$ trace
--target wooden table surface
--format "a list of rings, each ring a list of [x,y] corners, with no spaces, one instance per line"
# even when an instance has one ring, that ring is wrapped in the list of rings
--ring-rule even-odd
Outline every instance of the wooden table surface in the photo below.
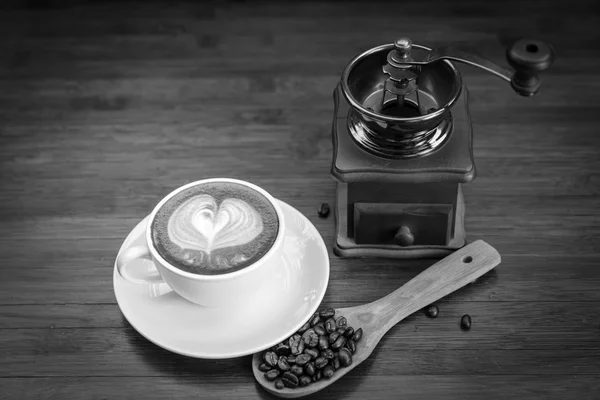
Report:
[[[448,44],[467,46],[505,66],[504,49],[517,36],[534,36],[554,44],[557,62],[545,76],[538,97],[520,98],[504,82],[474,68],[460,67],[471,94],[477,179],[464,187],[467,205],[466,228],[470,240],[483,239],[496,247],[504,259],[501,265],[476,283],[440,301],[437,320],[417,313],[392,329],[370,359],[314,399],[597,399],[600,394],[600,136],[598,129],[600,98],[600,19],[592,1],[528,3],[510,0],[496,3],[449,1],[296,3],[155,3],[75,4],[26,10],[13,0],[0,13],[0,399],[222,399],[274,399],[253,381],[249,357],[226,360],[197,360],[173,354],[148,342],[127,323],[116,304],[112,282],[114,259],[122,240],[165,194],[180,185],[206,177],[227,176],[252,181],[304,213],[319,230],[330,250],[331,278],[322,306],[354,306],[386,295],[432,264],[432,260],[339,259],[332,254],[334,218],[319,219],[315,210],[322,201],[334,204],[335,185],[331,177],[333,90],[346,63],[359,52],[404,35],[431,47]],[[461,315],[471,314],[474,325],[469,332],[458,329]]]

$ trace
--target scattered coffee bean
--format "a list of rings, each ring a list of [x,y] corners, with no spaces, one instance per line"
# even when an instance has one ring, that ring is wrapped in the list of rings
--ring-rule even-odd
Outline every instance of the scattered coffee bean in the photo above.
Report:
[[[291,366],[290,371],[293,374],[297,376],[299,376],[303,374],[303,367],[300,366],[296,364]]]
[[[320,311],[320,315],[322,319],[326,320],[335,316],[335,311],[333,308],[330,308]]]
[[[282,379],[280,378],[275,380],[275,387],[278,389],[283,389],[285,386]]]
[[[304,349],[304,343],[301,336],[302,335],[296,334],[289,338],[289,347],[290,345],[292,355],[298,355],[302,353]]]
[[[339,369],[341,365],[340,361],[339,356],[336,356],[333,360],[332,367],[333,365],[334,370],[338,370]]]
[[[296,360],[296,356],[292,355],[291,355],[287,357],[287,360],[288,364],[295,364]]]
[[[322,350],[329,348],[329,342],[327,337],[325,336],[320,336],[319,339],[319,348]]]
[[[334,350],[337,350],[344,346],[346,343],[346,338],[342,336],[339,336],[335,342],[331,344],[331,348]]]
[[[438,315],[439,310],[437,306],[435,305],[430,305],[426,308],[425,313],[426,315],[431,318],[436,318]]]
[[[309,362],[311,360],[311,356],[307,354],[302,354],[296,357],[296,364],[300,366],[302,366]]]
[[[471,317],[467,314],[465,314],[461,319],[461,328],[465,330],[469,330],[471,328],[471,324],[472,322]]]
[[[332,377],[333,376],[335,371],[333,367],[331,366],[326,366],[323,370],[322,374],[324,378],[328,379]]]
[[[310,377],[306,375],[301,375],[299,379],[299,385],[302,387],[309,385],[311,383],[311,379]]]
[[[319,351],[315,349],[311,348],[307,348],[304,350],[304,354],[308,354],[311,358],[312,360],[316,359],[319,355]]]
[[[302,336],[302,338],[305,344],[305,346],[312,348],[316,347],[319,342],[319,335],[315,332],[313,328],[309,328]]]
[[[310,326],[313,327],[316,325],[320,322],[321,322],[320,316],[318,313],[311,318],[310,322]]]
[[[318,213],[319,217],[323,218],[327,218],[330,212],[330,208],[328,204],[329,203],[322,203],[319,208],[318,211]]]
[[[327,333],[330,333],[336,330],[336,321],[332,318],[331,318],[326,321],[325,326]]]
[[[274,381],[280,374],[280,371],[276,369],[271,369],[271,370],[265,373],[264,375],[266,379],[270,381]]]
[[[321,352],[321,355],[325,358],[329,360],[333,359],[335,355],[333,351],[330,349],[326,349]]]
[[[271,368],[271,367],[264,363],[261,363],[259,366],[259,370],[262,372],[266,372],[270,370]]]
[[[316,324],[314,328],[315,334],[316,332],[319,336],[323,335],[327,335],[325,334],[327,333],[324,327],[319,324]]]
[[[272,351],[269,351],[264,354],[264,360],[267,365],[271,367],[275,367],[277,364],[279,358],[276,353]]]
[[[282,344],[277,345],[274,351],[279,356],[287,356],[289,355],[291,350],[289,346],[285,344],[281,343]]]
[[[342,316],[337,319],[336,324],[337,328],[345,328],[347,324],[347,320],[346,318]]]
[[[356,330],[353,336],[353,340],[356,342],[360,341],[361,338],[363,333],[362,328],[360,328]]]
[[[304,369],[307,375],[311,376],[311,377],[315,375],[316,371],[316,368],[314,363],[312,362],[310,362],[305,365]]]
[[[349,366],[352,362],[352,356],[351,352],[347,349],[345,348],[341,348],[338,355],[339,362],[341,366],[345,367]],[[349,341],[353,344],[355,342]]]
[[[339,332],[335,331],[331,333],[330,332],[328,339],[330,343],[334,343],[339,337],[340,336]]]
[[[290,366],[288,362],[286,357],[282,356],[281,356],[278,361],[277,366],[279,369],[280,370],[284,372],[289,370],[290,368]]]
[[[356,351],[356,344],[353,339],[348,339],[345,346],[353,355]]]
[[[284,372],[282,376],[282,381],[286,387],[290,388],[294,388],[298,386],[299,380],[297,376],[290,372]]]
[[[329,360],[323,357],[318,357],[315,361],[315,365],[317,369],[321,369],[323,368],[328,364]]]
[[[343,336],[347,338],[351,338],[354,334],[354,329],[350,326],[346,328],[343,334]]]
[[[306,322],[298,331],[299,334],[303,334],[304,332],[310,328],[310,322]]]

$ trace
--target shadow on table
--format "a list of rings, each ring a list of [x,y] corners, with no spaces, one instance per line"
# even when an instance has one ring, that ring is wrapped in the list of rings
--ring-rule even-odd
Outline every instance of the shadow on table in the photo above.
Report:
[[[211,390],[215,386],[222,386],[224,390],[236,390],[227,385],[238,382],[246,387],[248,383],[253,383],[258,396],[262,399],[277,399],[277,397],[268,393],[255,380],[251,370],[251,362],[252,356],[241,357],[230,359],[214,360],[200,359],[184,356],[167,351],[149,341],[141,335],[122,317],[125,334],[129,342],[145,364],[154,371],[157,376],[166,376],[181,381],[189,382],[191,378],[199,379],[199,383],[211,386]],[[305,397],[306,399],[327,398],[344,399],[347,394],[353,393],[368,374],[371,362],[367,361],[358,366],[341,380],[321,392]],[[373,357],[378,352],[376,348]]]

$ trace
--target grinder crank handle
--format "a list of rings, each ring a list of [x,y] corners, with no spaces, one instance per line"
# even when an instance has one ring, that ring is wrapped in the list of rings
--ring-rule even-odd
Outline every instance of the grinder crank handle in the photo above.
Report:
[[[414,52],[403,59],[395,59],[396,65],[424,65],[443,60],[447,60],[459,62],[483,69],[509,82],[514,91],[522,96],[531,96],[537,93],[540,87],[539,73],[550,68],[555,58],[554,51],[550,45],[542,41],[531,39],[519,39],[507,48],[506,55],[508,62],[516,71],[513,72],[475,54],[448,46],[438,48],[428,53],[418,55]]]

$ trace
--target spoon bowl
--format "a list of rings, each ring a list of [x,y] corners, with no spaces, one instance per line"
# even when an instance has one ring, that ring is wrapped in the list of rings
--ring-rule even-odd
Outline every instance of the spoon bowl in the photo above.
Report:
[[[263,352],[255,354],[252,359],[252,369],[256,380],[270,393],[283,398],[296,398],[312,394],[334,383],[370,356],[381,339],[389,329],[408,316],[472,282],[501,263],[500,254],[491,246],[482,240],[478,240],[460,249],[439,261],[393,292],[378,300],[359,306],[337,309],[335,318],[345,316],[348,324],[356,329],[362,328],[363,332],[362,338],[356,343],[356,351],[352,356],[352,364],[338,369],[330,379],[323,378],[304,387],[276,389],[273,381],[268,381],[259,369]]]

